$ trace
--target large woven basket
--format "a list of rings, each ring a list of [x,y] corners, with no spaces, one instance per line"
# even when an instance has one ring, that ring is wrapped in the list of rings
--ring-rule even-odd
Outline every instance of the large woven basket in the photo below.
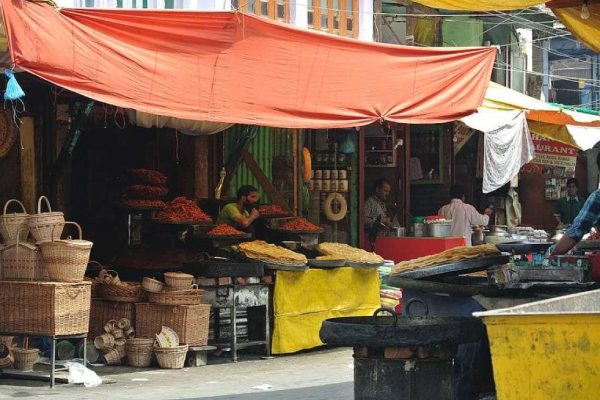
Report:
[[[29,233],[28,219],[28,215],[23,204],[19,201],[15,199],[11,199],[6,202],[4,206],[2,218],[0,220],[0,234],[2,237],[5,245],[7,245],[15,243],[18,235],[24,240],[26,239]],[[17,213],[7,214],[8,205],[13,202],[19,204],[23,212],[21,213]]]
[[[33,367],[39,356],[39,351],[37,348],[33,349],[15,348],[11,351],[14,358],[13,368],[21,371],[28,372],[33,371]]]
[[[48,275],[43,263],[40,249],[35,245],[25,242],[19,241],[20,232],[17,233],[17,242],[13,244],[4,247],[1,252],[1,277],[5,280],[48,280]]]
[[[135,350],[127,349],[127,356],[128,364],[133,367],[144,368],[150,367],[152,363],[153,351],[152,347],[149,349],[139,350]]]
[[[144,301],[145,294],[140,284],[133,282],[123,282],[117,285],[115,284],[100,284],[98,288],[98,292],[101,298],[105,300],[119,302],[127,302],[132,303]]]
[[[63,231],[65,223],[64,214],[61,212],[53,212],[50,205],[49,201],[46,196],[41,196],[38,201],[37,214],[33,214],[28,217],[28,224],[31,233],[37,243],[54,240],[59,240]],[[42,212],[42,200],[45,202],[49,212]]]
[[[122,318],[126,318],[130,320],[133,326],[135,326],[135,307],[134,303],[116,302],[97,299],[93,299],[91,304],[89,333],[88,337],[92,339],[104,333],[104,326],[111,320],[118,320]]]
[[[89,326],[90,298],[90,286],[89,282],[75,283],[0,281],[0,332],[17,332],[24,335],[65,335],[80,334],[88,332]]]
[[[199,289],[189,289],[180,291],[166,292],[154,293],[148,292],[148,302],[163,305],[169,305],[173,306],[178,305],[197,305],[201,303],[203,292],[203,290]]]
[[[188,274],[179,272],[164,272],[165,283],[169,286],[173,288],[184,289],[189,289],[193,282],[193,275]]]
[[[207,344],[208,338],[211,306],[207,304],[175,306],[166,306],[147,303],[138,303],[135,305],[136,311],[136,333],[138,337],[154,337],[157,332],[160,332],[163,326],[167,326],[174,330],[179,338],[181,344],[187,344],[191,346],[203,346]]]
[[[165,348],[155,347],[154,350],[160,368],[167,369],[179,369],[183,368],[185,364],[185,360],[188,349],[188,345],[183,345],[173,348]]]
[[[50,279],[54,281],[63,282],[79,282],[83,281],[87,266],[89,262],[90,254],[93,243],[88,241],[82,240],[82,233],[81,228],[76,222],[68,222],[64,223],[75,225],[78,229],[79,235],[79,239],[74,240],[69,237],[65,240],[58,240],[52,239],[51,241],[39,243],[42,250],[43,260],[46,266]]]

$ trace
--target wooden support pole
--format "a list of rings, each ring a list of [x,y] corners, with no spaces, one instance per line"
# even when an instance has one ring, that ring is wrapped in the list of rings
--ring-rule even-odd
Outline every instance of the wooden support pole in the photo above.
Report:
[[[36,191],[37,185],[35,152],[36,154],[34,120],[32,117],[23,117],[20,131],[22,148],[20,152],[20,159],[21,195],[21,199],[27,210],[32,213],[36,206]]]
[[[252,155],[246,151],[244,151],[241,158],[246,164],[252,173],[256,178],[273,203],[278,205],[289,211],[289,206],[286,200],[272,184],[269,179],[264,173],[256,162]]]

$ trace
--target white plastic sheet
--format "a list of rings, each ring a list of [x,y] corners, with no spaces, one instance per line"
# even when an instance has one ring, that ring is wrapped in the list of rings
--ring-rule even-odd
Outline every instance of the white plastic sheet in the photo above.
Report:
[[[98,386],[102,384],[102,379],[93,371],[81,364],[76,362],[71,362],[67,364],[69,369],[69,373],[68,380],[69,384],[82,384],[86,387],[94,387]]]
[[[135,110],[128,109],[127,111],[130,123],[146,128],[156,127],[161,128],[165,127],[178,129],[181,133],[194,136],[197,135],[209,135],[218,133],[232,126],[233,124],[204,121],[182,119],[155,115]]]
[[[510,122],[495,129],[484,132],[484,164],[483,193],[489,193],[498,189],[510,181],[519,171],[522,166],[532,160],[535,156],[534,147],[528,127],[525,112],[519,112]]]

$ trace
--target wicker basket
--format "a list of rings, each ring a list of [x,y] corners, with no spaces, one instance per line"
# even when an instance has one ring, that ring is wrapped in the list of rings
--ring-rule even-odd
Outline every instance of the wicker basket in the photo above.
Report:
[[[144,350],[127,350],[127,356],[128,364],[133,367],[144,368],[150,367],[152,363],[153,352],[153,348],[151,346],[150,349]]]
[[[176,306],[164,306],[147,303],[136,303],[136,334],[140,337],[154,337],[156,333],[160,332],[163,326],[167,326],[173,329],[179,337],[181,344],[187,344],[193,346],[202,346],[207,344],[208,340],[210,310],[211,306],[207,304]]]
[[[185,364],[185,360],[188,349],[188,345],[182,345],[175,348],[165,348],[155,347],[154,350],[160,368],[167,369],[179,369],[183,368]]]
[[[0,321],[0,332],[18,332],[24,335],[63,335],[80,334],[88,332],[89,326],[91,284],[87,282],[77,283],[0,281],[0,303],[2,310]]]
[[[101,298],[109,301],[120,302],[127,302],[132,303],[144,301],[145,294],[140,284],[132,282],[124,282],[118,285],[114,284],[100,284],[98,288],[98,292]]]
[[[135,305],[131,303],[115,302],[98,299],[92,299],[89,333],[88,337],[92,339],[104,333],[104,327],[107,323],[107,321],[114,320],[118,321],[122,318],[128,318],[131,322],[132,326],[135,326]]]
[[[148,292],[157,293],[162,291],[164,286],[164,283],[152,278],[146,277],[144,277],[142,281],[142,288]]]
[[[64,223],[74,225],[78,228],[79,236],[79,240],[73,240],[69,238],[65,240],[55,240],[39,243],[42,251],[43,260],[47,268],[50,279],[54,281],[65,282],[79,282],[83,281],[87,266],[89,262],[90,253],[93,243],[88,241],[82,240],[82,233],[81,228],[77,223],[71,222]]]
[[[17,240],[15,244],[5,246],[1,251],[2,279],[7,280],[36,280],[40,281],[48,279],[48,275],[44,267],[40,249],[36,246],[26,242],[19,241],[20,231],[17,234]]]
[[[190,289],[186,290],[171,292],[148,293],[148,301],[155,304],[176,306],[177,305],[196,305],[200,304],[202,300],[203,290],[199,289]]]
[[[115,348],[104,354],[104,358],[107,365],[120,365],[121,363],[122,358],[123,358],[121,353],[117,350]]]
[[[120,338],[122,339],[117,339],[115,340],[114,349],[115,349],[121,354],[121,358],[127,357],[126,356],[126,339]]]
[[[155,339],[149,338],[132,338],[127,340],[126,345],[127,350],[132,349],[137,350],[148,349],[152,350],[154,343]]]
[[[33,371],[33,367],[39,356],[39,349],[31,349],[15,348],[11,350],[14,359],[13,368],[21,371],[28,372]]]
[[[25,240],[29,234],[28,215],[23,204],[19,201],[15,199],[11,199],[5,203],[2,217],[0,220],[0,234],[2,237],[5,245],[7,245],[15,243],[18,235]],[[10,203],[14,202],[20,205],[23,212],[19,213],[7,214],[7,209]]]
[[[94,339],[94,346],[99,350],[105,353],[106,353],[115,347],[115,340],[114,336],[108,333],[104,333]]]
[[[167,286],[174,288],[185,289],[189,289],[193,282],[193,275],[188,274],[179,272],[165,272],[164,276]]]
[[[61,212],[52,212],[52,211],[49,201],[46,196],[41,196],[38,201],[37,214],[30,215],[28,218],[28,223],[31,234],[37,243],[54,240],[59,240],[63,231],[65,223],[64,214]],[[42,200],[44,200],[48,209],[48,212],[41,212],[42,204]]]

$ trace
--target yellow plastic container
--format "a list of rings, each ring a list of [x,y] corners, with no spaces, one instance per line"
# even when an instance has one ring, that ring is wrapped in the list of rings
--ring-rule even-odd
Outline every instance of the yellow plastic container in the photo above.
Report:
[[[497,395],[497,400],[549,400],[554,399],[593,400],[600,399],[600,290],[587,292],[551,299],[510,308],[478,313],[473,315],[483,318],[489,337]]]

